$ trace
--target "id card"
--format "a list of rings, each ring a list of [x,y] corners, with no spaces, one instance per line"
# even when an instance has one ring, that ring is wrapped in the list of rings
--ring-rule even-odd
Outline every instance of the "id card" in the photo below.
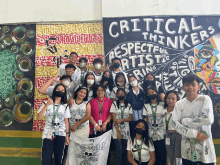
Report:
[[[51,139],[53,135],[53,132],[52,131],[48,131],[46,138],[49,139]]]
[[[98,120],[99,125],[101,126],[102,124],[102,120],[100,120],[102,119]]]
[[[165,144],[166,142],[166,145],[170,145],[170,138],[166,138],[165,142],[166,140]]]

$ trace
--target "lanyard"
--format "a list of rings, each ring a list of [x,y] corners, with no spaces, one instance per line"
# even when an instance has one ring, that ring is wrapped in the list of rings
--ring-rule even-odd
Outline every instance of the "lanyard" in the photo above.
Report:
[[[99,115],[101,118],[102,108],[102,107],[104,103],[104,102],[103,100],[101,106],[98,99],[97,101],[99,106]]]
[[[168,131],[168,128],[169,122],[172,116],[172,115],[171,113],[168,119],[167,118],[167,113],[165,113],[165,117],[166,127],[166,131]]]
[[[59,104],[56,110],[55,109],[55,103],[53,103],[53,110],[54,112],[52,121],[52,125],[54,128],[54,124],[56,116],[61,104],[59,102]]]
[[[141,165],[141,151],[143,143],[142,139],[141,141],[141,145],[139,145],[138,146],[137,141],[135,137],[135,144],[136,142],[135,146],[137,150],[139,159],[139,165]]]
[[[121,119],[123,119],[125,109],[125,105],[121,106],[120,104],[121,115]]]
[[[154,121],[154,124],[156,124],[156,115],[158,103],[155,105],[157,106],[152,106],[152,104],[151,104],[151,108]],[[155,107],[155,111],[153,111],[153,108]]]

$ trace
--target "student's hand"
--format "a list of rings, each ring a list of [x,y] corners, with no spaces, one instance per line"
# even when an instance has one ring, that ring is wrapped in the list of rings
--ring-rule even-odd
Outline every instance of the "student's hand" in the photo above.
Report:
[[[70,107],[72,107],[74,104],[74,100],[75,99],[71,98],[70,97],[69,102]]]
[[[117,138],[120,142],[121,138],[121,133],[119,132],[117,132]]]
[[[69,145],[69,135],[67,133],[65,141],[65,145]]]
[[[107,122],[103,122],[102,129],[104,133],[106,130]]]
[[[98,125],[95,127],[96,131],[101,131],[101,127]]]
[[[49,98],[46,104],[46,106],[48,106],[52,104],[53,104],[53,100]]]
[[[123,122],[123,119],[116,119],[115,122],[115,124],[119,124]]]
[[[133,163],[133,165],[139,165],[137,163]]]
[[[198,131],[196,139],[197,139],[201,142],[204,142],[208,137],[200,131]]]
[[[57,75],[53,77],[52,76],[52,80],[56,82],[60,82],[59,81],[58,79],[62,76],[61,75]]]
[[[105,70],[111,70],[109,68],[109,64],[107,64],[105,68]]]
[[[78,126],[78,124],[76,122],[71,128],[70,130],[73,132],[75,132]]]

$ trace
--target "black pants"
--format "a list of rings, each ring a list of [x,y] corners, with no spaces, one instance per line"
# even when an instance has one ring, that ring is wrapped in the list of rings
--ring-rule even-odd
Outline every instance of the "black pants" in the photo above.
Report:
[[[166,165],[166,150],[165,143],[165,139],[161,139],[163,140],[153,141],[153,142],[155,150],[155,154],[156,160],[154,165]]]
[[[193,162],[189,160],[185,159],[182,158],[182,165],[214,165],[214,163],[209,163],[197,162]]]
[[[62,160],[64,151],[65,136],[56,136],[52,139],[54,140],[47,139],[43,139],[42,150],[42,165],[51,165],[52,161],[52,155],[54,152],[55,161],[55,165],[60,165],[62,164]]]
[[[141,162],[141,165],[148,165],[149,161],[147,162]],[[139,161],[138,161],[134,159],[137,164],[139,165]]]

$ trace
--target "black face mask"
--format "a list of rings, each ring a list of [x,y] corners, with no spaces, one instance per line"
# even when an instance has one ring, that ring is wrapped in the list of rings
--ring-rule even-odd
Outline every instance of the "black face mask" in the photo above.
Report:
[[[149,95],[149,97],[152,101],[153,100],[157,98],[157,95],[156,94],[153,94]]]
[[[140,128],[135,128],[136,132],[136,133],[141,135],[145,134],[145,130],[144,130]]]
[[[55,96],[59,97],[63,97],[65,93],[61,91],[55,91]]]
[[[125,99],[125,96],[120,96],[117,98],[121,101]]]
[[[103,76],[103,80],[105,81],[109,81],[109,77]]]
[[[148,80],[143,81],[146,83],[144,84],[151,85],[155,85],[154,82],[155,81]]]
[[[118,67],[119,69],[120,65],[119,63],[115,63],[114,62],[113,67],[117,69]]]

